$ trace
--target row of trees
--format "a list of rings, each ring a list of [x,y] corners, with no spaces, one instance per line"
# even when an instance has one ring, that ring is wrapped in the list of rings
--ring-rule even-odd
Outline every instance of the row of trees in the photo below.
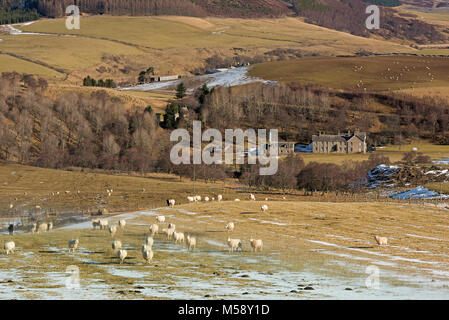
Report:
[[[105,87],[108,88],[115,88],[116,86],[115,82],[111,79],[102,80],[104,79],[97,80],[88,76],[83,79],[83,86]]]
[[[21,1],[15,0],[0,0],[0,24],[6,24],[19,23],[39,19],[40,15],[37,10],[37,1],[33,0],[25,0]]]

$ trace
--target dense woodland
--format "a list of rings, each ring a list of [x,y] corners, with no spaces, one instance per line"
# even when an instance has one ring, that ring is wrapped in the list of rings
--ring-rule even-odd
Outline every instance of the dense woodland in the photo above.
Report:
[[[75,4],[80,7],[81,12],[92,14],[133,15],[180,15],[201,17],[206,16],[247,17],[278,17],[296,15],[305,17],[307,22],[325,27],[342,31],[361,36],[368,37],[374,33],[387,39],[394,37],[412,41],[422,44],[432,42],[442,42],[447,41],[449,34],[437,29],[431,25],[412,17],[401,17],[390,7],[398,5],[399,0],[256,0],[158,0],[56,0],[0,0],[0,23],[9,23],[36,19],[40,15],[47,17],[60,17],[65,15],[65,9],[68,5]],[[367,16],[365,12],[368,2],[385,6],[381,10],[381,30],[368,30],[364,27]]]
[[[281,139],[309,143],[312,135],[322,131],[364,130],[370,132],[369,144],[400,143],[407,138],[430,138],[437,142],[449,143],[449,107],[447,102],[429,98],[419,99],[404,95],[382,95],[351,92],[331,92],[317,87],[290,85],[275,86],[260,84],[210,90],[205,85],[192,95],[172,101],[167,107],[163,123],[159,124],[151,108],[126,108],[119,99],[110,97],[105,90],[91,93],[70,92],[55,96],[47,94],[47,81],[36,76],[14,73],[3,73],[0,78],[0,160],[53,168],[77,167],[140,172],[162,171],[193,178],[193,165],[175,166],[169,161],[169,153],[172,145],[168,137],[172,128],[190,128],[193,120],[202,120],[204,128],[212,127],[221,130],[228,128],[277,128],[280,132]],[[388,162],[384,158],[373,155],[367,162],[347,162],[342,165],[310,163],[305,166],[300,157],[295,156],[281,162],[278,173],[270,177],[259,177],[257,166],[232,167],[196,165],[195,178],[213,182],[228,176],[239,177],[244,184],[266,188],[289,188],[298,187],[305,190],[335,190],[357,181],[377,164]],[[395,111],[390,114],[376,113],[370,110],[370,104],[375,100],[389,106]]]

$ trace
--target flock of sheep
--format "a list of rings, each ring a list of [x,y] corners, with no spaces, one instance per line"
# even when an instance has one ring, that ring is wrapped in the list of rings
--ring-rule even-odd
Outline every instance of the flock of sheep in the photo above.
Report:
[[[153,236],[159,233],[159,226],[157,223],[161,224],[165,223],[166,219],[162,214],[155,217],[157,221],[149,226],[149,231],[151,235],[147,237],[142,245],[141,250],[142,257],[146,263],[151,263],[154,255],[153,248],[154,241]],[[177,232],[176,225],[172,223],[168,223],[167,228],[162,228],[161,233],[166,235],[167,239],[172,240],[177,244],[181,244],[185,243],[189,251],[195,249],[197,242],[196,238],[189,235],[185,236],[183,232]],[[110,225],[107,219],[95,219],[91,221],[93,229],[108,230],[111,236],[114,237],[118,230],[123,230],[126,225],[126,220],[119,220],[117,225]],[[122,242],[119,240],[113,240],[112,247],[121,265],[124,262],[128,254],[126,250],[122,248]],[[48,232],[52,230],[53,226],[52,222],[43,222],[38,224],[34,223],[30,225],[29,230],[32,233]],[[242,241],[239,239],[234,239],[228,236],[227,243],[230,253],[238,250],[243,251]],[[262,239],[254,239],[251,237],[249,241],[254,252],[262,251],[263,245]],[[68,240],[68,252],[75,252],[79,245],[79,238]],[[15,245],[14,241],[9,241],[4,244],[4,249],[7,255],[14,253]],[[375,235],[374,238],[378,245],[388,245],[388,238]],[[225,225],[226,232],[233,232],[235,228],[234,222],[230,222]],[[197,202],[202,200],[202,196],[190,196],[186,198],[190,202]],[[167,206],[174,207],[176,202],[174,199],[167,199]],[[268,211],[268,206],[264,203],[261,207],[262,212]],[[215,201],[215,198],[204,197],[204,201]],[[256,199],[254,194],[250,194],[249,199],[255,201]],[[222,195],[217,195],[217,201],[222,201]],[[240,199],[235,199],[235,201],[240,201]]]

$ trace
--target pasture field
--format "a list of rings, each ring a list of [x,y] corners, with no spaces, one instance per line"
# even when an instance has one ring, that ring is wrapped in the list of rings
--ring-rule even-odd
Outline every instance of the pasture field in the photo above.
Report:
[[[256,77],[283,82],[315,83],[334,88],[343,89],[392,90],[418,88],[439,87],[449,86],[449,58],[438,58],[407,56],[379,56],[377,57],[368,57],[306,58],[296,60],[271,62],[254,65],[249,74]]]
[[[64,74],[43,66],[37,64],[29,61],[25,61],[21,59],[11,56],[4,54],[0,54],[0,70],[3,72],[11,72],[26,73],[35,74],[48,79],[64,79]]]
[[[14,255],[0,255],[0,297],[25,299],[119,299],[125,297],[129,299],[305,299],[351,299],[370,298],[374,299],[447,298],[447,287],[449,283],[449,266],[447,258],[448,227],[447,212],[439,208],[397,203],[352,202],[344,203],[292,201],[248,201],[234,202],[228,194],[224,194],[224,201],[192,204],[123,214],[108,218],[111,224],[121,219],[127,219],[127,226],[113,237],[106,230],[93,230],[89,221],[57,228],[44,234],[17,233],[13,236],[0,234],[0,244],[13,239],[17,247]],[[148,233],[148,225],[155,222],[156,214],[165,215],[168,221],[159,227],[166,227],[168,222],[175,223],[177,230],[197,237],[197,248],[189,253],[183,244],[175,244],[161,234],[155,234],[154,259],[147,266],[141,256],[140,247]],[[235,223],[235,229],[229,236],[242,240],[243,252],[229,253],[226,244],[227,233],[223,225],[231,221]],[[111,247],[112,239],[120,239],[128,253],[125,263],[120,265]],[[378,290],[366,287],[367,267],[378,268],[380,281]],[[253,253],[249,244],[250,237],[264,240],[263,252]],[[78,237],[81,245],[75,253],[68,253],[67,241]],[[372,237],[378,234],[388,237],[390,245],[379,247]],[[265,213],[260,212],[260,204],[268,204],[269,210]],[[69,287],[79,275],[79,288]]]
[[[109,211],[122,211],[163,206],[168,197],[176,199],[180,203],[187,202],[186,197],[194,192],[193,181],[181,181],[173,175],[157,174],[151,174],[146,177],[57,170],[17,165],[0,165],[0,207],[3,214],[11,214],[17,211],[28,211],[32,213],[39,213],[40,209],[34,209],[37,204],[44,210],[53,210],[53,212],[78,212],[90,210],[95,211],[105,206]],[[231,185],[196,182],[194,189],[198,192],[218,194],[228,189]],[[112,189],[113,193],[109,198],[106,189]],[[52,196],[52,192],[59,192],[59,195]],[[11,211],[8,206],[12,203],[14,207]],[[227,192],[231,195],[236,193],[232,191]],[[71,191],[66,195],[65,191]],[[80,194],[76,194],[79,189]]]
[[[37,34],[2,35],[1,50],[56,67],[68,74],[67,83],[81,85],[83,77],[89,75],[95,78],[112,78],[118,83],[122,81],[135,83],[139,72],[153,65],[158,75],[179,74],[190,74],[195,68],[204,67],[204,60],[216,54],[223,57],[233,57],[240,55],[252,57],[261,56],[276,49],[291,49],[306,54],[318,53],[322,55],[354,54],[362,49],[382,53],[418,51],[407,46],[392,42],[360,37],[308,24],[297,18],[269,19],[244,19],[169,17],[127,17],[91,16],[81,18],[81,30],[66,30],[65,19],[42,19],[31,24],[14,26],[24,31]]]

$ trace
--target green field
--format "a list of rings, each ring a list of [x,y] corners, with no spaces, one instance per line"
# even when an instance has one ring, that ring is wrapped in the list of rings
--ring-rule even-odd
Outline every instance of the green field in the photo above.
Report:
[[[305,58],[296,60],[265,63],[253,66],[250,75],[257,77],[284,82],[315,83],[334,88],[344,89],[375,90],[393,90],[426,87],[441,87],[449,85],[449,59],[445,58],[416,57],[412,56],[379,56],[381,57],[320,58]]]

